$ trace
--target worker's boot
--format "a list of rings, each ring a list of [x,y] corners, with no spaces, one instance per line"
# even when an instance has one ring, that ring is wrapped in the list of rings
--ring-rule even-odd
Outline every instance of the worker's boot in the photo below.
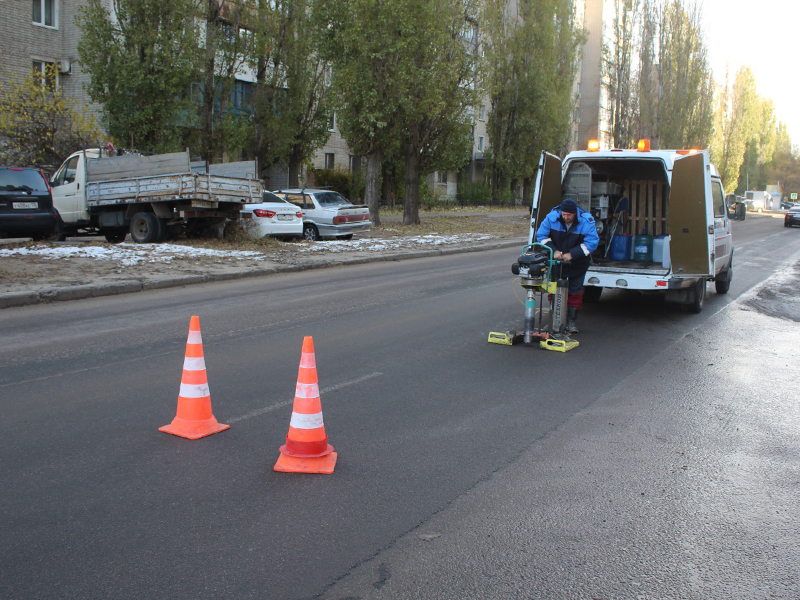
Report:
[[[578,330],[576,326],[576,322],[578,311],[578,309],[574,307],[568,307],[568,311],[566,327],[567,334],[578,333]]]

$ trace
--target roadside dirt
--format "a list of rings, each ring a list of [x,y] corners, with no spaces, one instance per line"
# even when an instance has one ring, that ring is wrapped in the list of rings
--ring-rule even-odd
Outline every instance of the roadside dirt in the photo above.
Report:
[[[367,259],[377,253],[386,254],[408,253],[457,246],[467,246],[519,239],[522,244],[527,231],[527,214],[523,211],[494,211],[481,214],[421,215],[421,225],[404,227],[398,217],[385,217],[383,225],[350,241],[327,241],[312,243],[298,241],[284,242],[271,239],[253,240],[237,232],[223,240],[193,240],[179,239],[166,244],[150,245],[135,245],[129,242],[117,245],[107,243],[101,238],[71,238],[64,242],[34,242],[21,240],[0,240],[0,293],[41,290],[51,288],[136,280],[143,282],[166,278],[220,274],[243,274],[287,265],[336,264],[355,259]]]

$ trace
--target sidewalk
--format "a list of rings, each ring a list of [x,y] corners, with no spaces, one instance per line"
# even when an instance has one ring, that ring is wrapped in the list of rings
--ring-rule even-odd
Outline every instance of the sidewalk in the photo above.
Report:
[[[686,335],[546,438],[536,442],[515,461],[331,586],[321,597],[328,599],[562,599],[794,599],[800,597],[797,563],[800,556],[800,480],[798,473],[798,407],[796,348],[800,333],[800,265],[775,276]]]

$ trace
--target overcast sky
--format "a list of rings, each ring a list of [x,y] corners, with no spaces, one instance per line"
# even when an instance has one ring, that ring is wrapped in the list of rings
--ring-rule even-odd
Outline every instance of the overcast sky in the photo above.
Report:
[[[707,44],[715,80],[724,85],[726,65],[730,69],[731,82],[742,65],[749,66],[755,77],[759,95],[774,100],[777,119],[785,123],[794,144],[800,144],[800,77],[795,66],[800,52],[800,2],[793,0],[700,0],[702,4]]]

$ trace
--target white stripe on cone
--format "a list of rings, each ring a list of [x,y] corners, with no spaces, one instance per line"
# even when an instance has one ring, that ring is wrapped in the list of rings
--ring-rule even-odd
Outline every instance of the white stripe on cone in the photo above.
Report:
[[[315,357],[315,353],[301,353],[300,368],[316,368]]]
[[[184,370],[195,371],[201,371],[206,369],[204,357],[185,357],[184,364]]]
[[[201,332],[199,331],[190,330],[187,339],[187,343],[192,344],[202,344],[202,339]]]
[[[319,391],[318,383],[306,384],[297,382],[296,387],[295,396],[299,398],[307,399],[312,398],[318,398],[320,394]]]
[[[291,417],[290,426],[297,429],[314,429],[323,427],[323,418],[322,413],[309,414],[305,414],[293,412]]]
[[[207,383],[203,384],[189,384],[181,383],[179,395],[184,398],[202,398],[210,396],[209,388]]]

